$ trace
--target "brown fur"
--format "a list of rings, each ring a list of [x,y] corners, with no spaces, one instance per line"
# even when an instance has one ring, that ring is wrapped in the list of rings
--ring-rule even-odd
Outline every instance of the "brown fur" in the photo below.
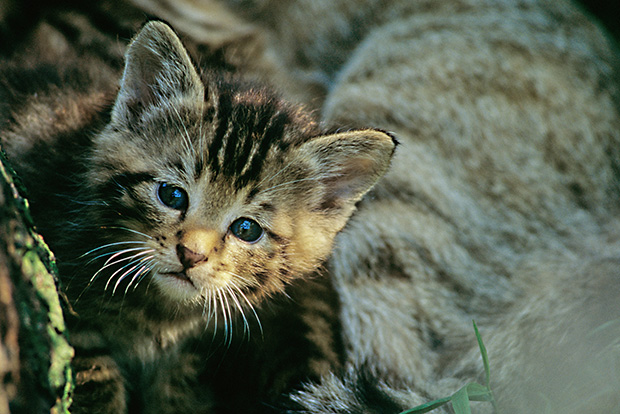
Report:
[[[285,395],[306,380],[318,379],[340,365],[341,358],[336,317],[337,304],[330,284],[316,279],[338,232],[342,229],[360,199],[388,168],[396,142],[387,132],[369,129],[326,134],[303,109],[286,103],[267,90],[219,72],[197,70],[178,37],[164,22],[149,22],[127,48],[125,65],[115,101],[85,84],[84,99],[77,92],[79,78],[66,77],[60,91],[51,82],[64,74],[49,70],[41,88],[23,108],[9,106],[3,141],[32,195],[34,217],[58,258],[63,288],[72,308],[69,323],[75,352],[76,383],[74,412],[158,412],[263,411],[288,403]],[[56,124],[38,113],[35,108],[67,120]],[[10,82],[13,68],[7,68],[6,96],[17,90]],[[43,169],[34,161],[44,153],[49,166]],[[59,176],[52,173],[55,165],[67,169]],[[28,116],[45,128],[32,129]]]
[[[389,1],[276,1],[226,2],[265,40],[266,62],[275,60],[284,72],[262,70],[262,75],[282,85],[297,84],[287,93],[320,109],[325,123],[341,126],[369,124],[394,132],[402,142],[388,175],[375,188],[339,238],[328,267],[340,295],[343,336],[347,349],[347,373],[328,377],[297,397],[309,412],[346,412],[382,410],[353,392],[370,370],[378,394],[394,399],[401,409],[451,394],[472,378],[482,379],[482,367],[470,320],[476,319],[489,349],[492,380],[501,409],[506,412],[539,412],[548,407],[556,412],[604,412],[617,409],[617,376],[605,361],[616,358],[617,323],[617,266],[618,141],[620,137],[617,51],[610,40],[570,2],[546,1]]]
[[[489,352],[492,385],[502,412],[610,412],[618,409],[618,383],[613,361],[617,361],[618,315],[618,159],[620,130],[617,50],[600,29],[569,1],[328,1],[306,0],[171,2],[160,0],[134,2],[167,20],[198,44],[196,50],[221,51],[224,62],[242,65],[242,71],[280,86],[284,94],[318,110],[324,124],[345,129],[367,125],[394,132],[401,142],[388,173],[359,205],[357,212],[336,239],[335,249],[325,266],[337,294],[339,322],[324,318],[332,328],[339,324],[342,334],[323,343],[320,353],[330,363],[312,371],[312,380],[292,395],[297,411],[318,413],[395,412],[451,394],[470,380],[482,381],[483,369],[470,321],[475,318]],[[216,372],[204,381],[213,383],[215,393],[201,396],[208,401],[264,380],[251,377],[244,383],[208,366],[202,373]],[[279,330],[296,324],[311,306],[287,302],[273,306],[271,315],[287,315],[293,324],[274,324]],[[263,343],[276,363],[294,349],[273,335]],[[238,352],[246,358],[230,359],[220,367],[254,367],[253,352]],[[203,10],[216,25],[196,23],[185,10]],[[329,343],[344,347],[343,359],[331,355]],[[172,336],[157,337],[161,345],[174,341],[177,332]],[[295,212],[289,212],[281,226],[291,226]],[[160,404],[156,395],[147,395],[145,404]],[[313,238],[300,233],[300,248]],[[491,411],[489,404],[478,404],[476,410]],[[137,346],[132,338],[124,346]]]

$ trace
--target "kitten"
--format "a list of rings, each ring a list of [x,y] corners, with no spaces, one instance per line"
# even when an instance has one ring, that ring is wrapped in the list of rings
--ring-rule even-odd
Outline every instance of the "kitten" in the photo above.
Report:
[[[126,388],[117,380],[118,393],[100,393],[92,402],[110,401],[109,395],[134,394],[129,410],[244,412],[270,407],[251,403],[269,382],[286,382],[287,368],[300,367],[299,376],[309,375],[309,379],[289,397],[296,402],[289,410],[312,413],[396,413],[438,398],[448,397],[471,380],[484,381],[484,371],[470,319],[475,319],[489,352],[491,384],[501,412],[617,412],[618,254],[620,228],[617,213],[620,130],[617,47],[569,0],[133,0],[141,6],[173,23],[198,44],[200,51],[219,50],[254,75],[270,79],[285,95],[300,100],[333,127],[372,125],[397,133],[400,143],[387,175],[357,205],[356,213],[335,239],[333,253],[318,272],[329,278],[303,278],[290,285],[288,293],[295,300],[279,300],[278,295],[255,309],[262,324],[262,332],[251,310],[245,310],[251,340],[227,345],[223,315],[219,315],[216,340],[212,340],[215,325],[194,340],[191,338],[170,351],[157,353],[156,370],[153,363],[107,365],[129,379]],[[41,230],[58,235],[55,249],[63,253],[62,233],[45,225],[79,217],[74,201],[89,203],[86,196],[68,198],[85,175],[81,151],[90,153],[93,140],[84,131],[101,131],[109,123],[103,106],[115,99],[114,80],[120,78],[120,48],[102,47],[104,58],[89,53],[93,46],[110,45],[116,37],[95,36],[94,40],[76,34],[70,46],[81,46],[79,70],[69,71],[76,58],[47,60],[60,75],[50,84],[49,72],[12,73],[11,79],[25,77],[24,93],[15,95],[15,89],[1,100],[11,111],[0,111],[11,130],[2,136],[34,190],[31,193]],[[297,348],[307,349],[311,338],[320,362],[313,374],[303,367],[311,364],[290,364]],[[106,347],[85,341],[100,336],[82,331],[83,346],[95,357],[111,357]],[[233,323],[233,340],[244,336],[244,323],[240,317]],[[57,46],[57,36],[42,36],[36,44]],[[81,380],[102,373],[83,365]],[[475,412],[492,412],[492,405],[476,402]],[[95,19],[79,28],[110,28]],[[296,337],[302,345],[287,346],[278,339]],[[337,334],[302,334],[304,327]],[[321,320],[309,325],[302,323],[320,313]],[[112,278],[106,300],[122,272]],[[136,279],[126,294],[130,305]],[[119,285],[115,297],[122,296],[126,285]],[[44,164],[41,173],[27,167]],[[156,317],[156,305],[144,314]],[[115,319],[107,325],[125,327]],[[146,279],[135,290],[148,287]],[[444,406],[433,412],[451,412]],[[88,223],[74,223],[87,230]],[[157,289],[152,282],[148,294]]]
[[[62,90],[39,77],[37,93],[11,108],[3,129],[3,143],[29,189],[35,221],[57,257],[63,288],[72,307],[69,322],[71,340],[77,351],[73,366],[77,370],[73,412],[264,412],[278,406],[280,397],[309,380],[316,380],[341,366],[342,348],[338,335],[337,299],[320,266],[330,253],[334,237],[342,230],[358,202],[387,169],[397,141],[385,132],[367,129],[326,133],[303,109],[286,103],[267,90],[223,74],[197,70],[177,36],[165,23],[155,21],[147,24],[128,46],[118,95],[111,101],[114,85],[80,83],[93,74],[67,75],[67,64],[55,73],[49,66],[32,68],[30,73],[62,78]],[[4,80],[18,75],[5,68]],[[2,92],[8,96],[17,92],[7,88]]]

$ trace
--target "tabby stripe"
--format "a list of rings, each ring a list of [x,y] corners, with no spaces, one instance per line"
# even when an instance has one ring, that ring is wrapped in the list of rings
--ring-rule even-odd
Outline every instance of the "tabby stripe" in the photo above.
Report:
[[[253,149],[256,144],[256,138],[262,135],[262,131],[257,130],[259,128],[254,127],[255,121],[251,125],[250,129],[247,133],[248,136],[243,140],[243,144],[236,159],[235,166],[235,170],[239,178],[240,178],[244,169],[248,162],[248,160],[251,155]],[[238,179],[235,185],[239,188],[245,186],[245,183],[241,183]]]
[[[249,192],[246,198],[246,204],[249,204],[253,199],[260,191],[261,190],[257,187],[259,186],[253,186]]]
[[[203,154],[199,154],[197,159],[195,160],[194,171],[194,180],[199,180],[199,179],[202,175],[204,171],[204,159],[202,155]]]
[[[239,188],[246,186],[249,178],[257,178],[256,176],[252,177],[249,176],[244,173],[244,169],[249,168],[249,159],[257,143],[264,134],[268,124],[273,115],[273,108],[269,107],[265,108],[270,112],[257,115],[257,122],[255,122],[251,133],[251,137],[245,140],[242,152],[237,160],[236,170],[240,176],[235,185]]]
[[[268,212],[273,212],[275,209],[274,205],[268,202],[264,202],[260,204],[260,207],[264,210]]]
[[[232,107],[230,95],[223,93],[220,97],[217,110],[217,115],[218,123],[214,137],[209,147],[208,153],[209,153],[208,163],[211,167],[212,171],[216,175],[219,173],[220,167],[218,160],[218,154],[223,144],[224,138],[228,129],[229,119]]]
[[[256,280],[260,286],[264,286],[270,279],[270,278],[268,273],[264,271],[260,271],[262,272],[258,272],[254,275]]]
[[[277,234],[270,230],[265,230],[268,236],[272,239],[277,243],[281,244],[286,245],[289,243],[289,240],[283,236],[281,236]]]
[[[235,122],[232,126],[231,130],[227,137],[224,150],[223,164],[222,169],[224,175],[229,176],[234,176],[235,172],[235,167],[236,163],[234,162],[235,158],[236,151],[241,139],[242,133],[240,132],[241,126],[240,127],[241,122]],[[238,119],[238,114],[234,114],[232,118],[234,119]],[[235,112],[239,112],[240,108],[235,108]]]
[[[180,175],[182,175],[185,171],[184,165],[183,164],[181,160],[175,160],[177,161],[167,163],[167,167],[172,170],[174,170]]]
[[[266,107],[268,108],[263,108],[263,111],[267,110],[270,112],[268,113],[262,114],[259,118],[255,128],[255,132],[257,136],[261,136],[265,133],[265,129],[266,129],[269,122],[273,117],[274,115],[274,108],[270,107]]]
[[[274,141],[282,137],[284,131],[284,127],[288,120],[287,114],[281,112],[272,117],[268,127],[263,135],[259,148],[254,153],[251,160],[250,166],[240,179],[240,182],[248,183],[253,178],[258,177],[262,168],[264,160]]]
[[[135,186],[144,182],[156,180],[153,174],[145,172],[140,172],[138,173],[122,173],[114,175],[107,181],[96,188],[97,193],[104,197],[109,196],[115,193],[129,192]]]

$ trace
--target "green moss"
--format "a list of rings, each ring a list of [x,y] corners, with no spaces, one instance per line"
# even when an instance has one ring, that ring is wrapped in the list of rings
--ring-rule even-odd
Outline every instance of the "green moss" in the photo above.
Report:
[[[69,413],[73,383],[70,363],[74,352],[67,339],[65,324],[57,286],[56,269],[53,255],[41,237],[34,229],[27,202],[14,172],[7,164],[6,158],[0,149],[0,173],[4,195],[3,214],[0,229],[5,235],[8,255],[13,264],[12,279],[15,286],[15,304],[20,316],[20,366],[26,367],[30,375],[23,375],[21,380],[35,382],[25,387],[30,389],[34,386],[42,394],[37,396],[51,404],[50,413]],[[27,406],[30,396],[21,396],[16,404]]]

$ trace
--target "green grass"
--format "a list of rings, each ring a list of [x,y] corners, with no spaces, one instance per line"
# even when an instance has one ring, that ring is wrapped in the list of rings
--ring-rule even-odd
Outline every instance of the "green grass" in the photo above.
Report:
[[[403,412],[400,414],[420,414],[432,411],[450,402],[456,414],[471,414],[470,401],[482,401],[491,403],[496,414],[498,412],[495,400],[490,385],[490,371],[487,352],[475,322],[473,320],[473,325],[483,362],[485,374],[485,384],[471,383],[467,384],[450,396],[429,402],[410,409]]]

